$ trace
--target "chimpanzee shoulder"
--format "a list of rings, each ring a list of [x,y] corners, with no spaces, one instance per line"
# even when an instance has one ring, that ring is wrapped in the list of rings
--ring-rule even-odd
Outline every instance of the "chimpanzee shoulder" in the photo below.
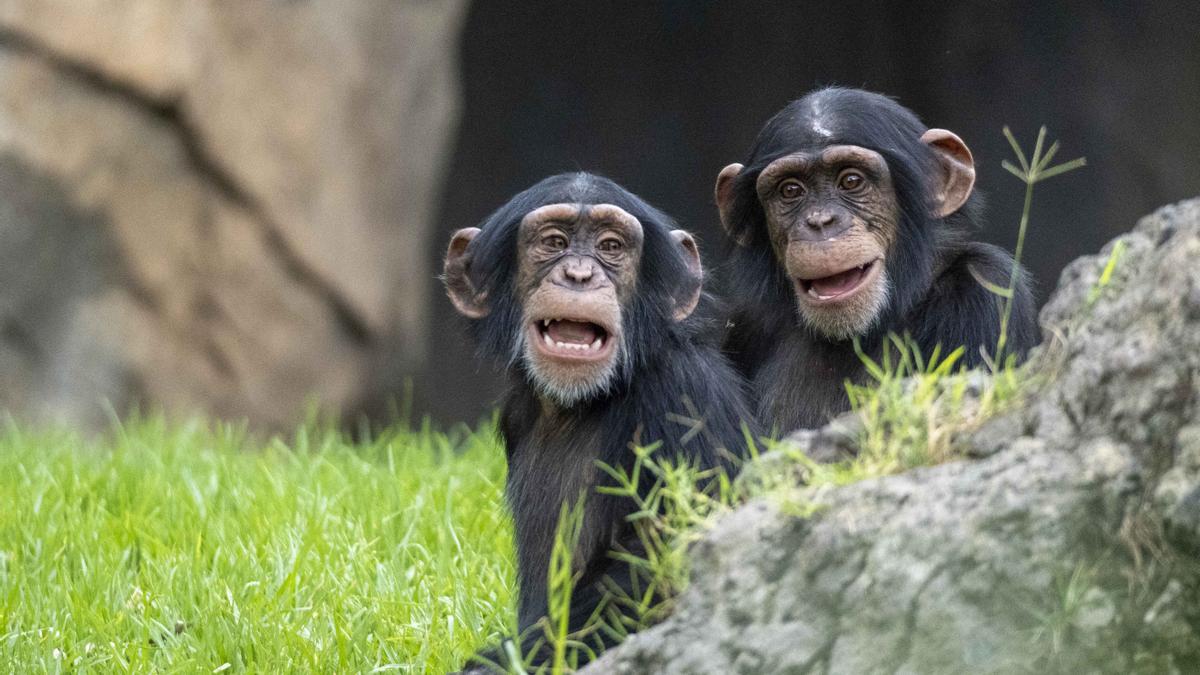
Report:
[[[937,344],[942,346],[942,354],[960,345],[964,347],[962,362],[966,367],[974,367],[985,363],[984,353],[995,354],[1006,299],[987,287],[1007,288],[1014,269],[1014,258],[1006,251],[994,245],[981,242],[966,242],[955,253],[935,280],[921,304],[910,315],[910,322],[903,330],[911,335],[927,356]],[[1029,274],[1023,267],[1018,267],[1006,341],[1005,352],[1021,358],[1037,343],[1035,304]]]

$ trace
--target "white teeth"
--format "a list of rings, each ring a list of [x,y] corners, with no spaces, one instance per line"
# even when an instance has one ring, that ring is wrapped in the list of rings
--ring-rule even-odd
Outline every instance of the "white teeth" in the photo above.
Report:
[[[605,336],[596,337],[591,344],[583,343],[557,341],[552,338],[548,332],[542,332],[541,336],[546,346],[560,350],[572,350],[582,352],[598,351],[603,348],[605,341]],[[555,320],[543,320],[543,324],[547,324]]]
[[[550,319],[544,319],[543,321],[543,325],[544,327],[548,327],[550,325],[551,321]]]
[[[819,294],[815,291],[815,288],[810,287],[808,290],[808,294],[812,296],[812,297],[819,298]]]

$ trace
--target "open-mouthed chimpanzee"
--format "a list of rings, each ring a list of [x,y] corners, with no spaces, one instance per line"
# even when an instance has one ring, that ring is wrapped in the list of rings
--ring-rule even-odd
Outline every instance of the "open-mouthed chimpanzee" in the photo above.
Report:
[[[727,283],[732,312],[724,350],[751,382],[761,422],[782,432],[818,426],[849,407],[845,381],[861,382],[866,370],[854,347],[855,338],[868,355],[877,355],[886,334],[909,335],[927,358],[939,343],[945,352],[964,345],[962,364],[976,366],[997,349],[1004,300],[981,282],[1007,287],[1013,268],[1013,257],[998,247],[969,240],[971,230],[981,225],[981,198],[973,191],[975,172],[971,153],[961,138],[946,130],[925,128],[912,112],[885,96],[855,89],[825,88],[794,101],[766,122],[745,164],[730,164],[719,173],[715,190],[721,220],[731,241]],[[1015,286],[1005,352],[1020,357],[1036,342],[1035,308],[1026,273],[1020,272]]]
[[[661,456],[687,460],[702,469],[723,468],[745,443],[742,424],[753,424],[738,375],[722,358],[717,343],[702,339],[704,320],[694,311],[703,298],[701,262],[695,241],[667,216],[608,179],[585,173],[552,176],[514,197],[477,228],[460,229],[452,236],[445,262],[444,283],[456,309],[470,319],[470,331],[482,355],[505,363],[510,378],[499,421],[508,459],[507,496],[515,524],[519,584],[518,627],[526,637],[521,649],[536,651],[537,621],[547,614],[547,574],[562,503],[572,504],[585,492],[582,534],[572,559],[580,576],[572,597],[570,630],[579,630],[604,597],[606,583],[631,590],[631,569],[609,555],[615,549],[639,552],[639,540],[628,518],[636,509],[632,500],[594,491],[608,478],[597,463],[632,470],[635,446],[661,442]],[[481,659],[508,664],[502,650],[494,650]]]

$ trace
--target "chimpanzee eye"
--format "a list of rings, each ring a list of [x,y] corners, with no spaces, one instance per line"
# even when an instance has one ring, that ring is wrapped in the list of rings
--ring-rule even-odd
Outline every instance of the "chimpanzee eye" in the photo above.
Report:
[[[862,174],[854,170],[847,170],[842,173],[838,180],[838,185],[841,190],[849,192],[855,192],[862,189],[866,184],[866,180]]]
[[[568,243],[565,237],[561,235],[553,234],[542,238],[541,242],[544,247],[552,251],[561,251],[566,249]]]
[[[601,240],[598,244],[598,248],[601,252],[610,253],[617,253],[623,250],[624,247],[623,242],[616,238],[612,237]]]
[[[801,183],[796,180],[793,179],[782,182],[778,190],[780,196],[786,200],[793,200],[799,197],[803,194],[804,189]]]

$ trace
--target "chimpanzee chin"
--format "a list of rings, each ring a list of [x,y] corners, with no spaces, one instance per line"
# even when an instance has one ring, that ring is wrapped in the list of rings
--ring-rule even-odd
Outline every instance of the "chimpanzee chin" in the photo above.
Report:
[[[862,382],[866,371],[854,348],[855,339],[868,354],[877,354],[887,334],[909,335],[926,357],[940,344],[945,352],[964,345],[963,365],[975,367],[996,351],[1001,329],[1002,299],[980,281],[1006,287],[1013,270],[1013,257],[998,247],[970,240],[970,233],[983,224],[973,158],[966,144],[951,131],[925,127],[912,112],[883,95],[852,89],[826,87],[793,102],[771,118],[761,130],[745,164],[733,163],[720,171],[715,190],[721,220],[731,243],[727,284],[732,313],[723,349],[752,384],[761,422],[780,431],[819,426],[849,407],[845,381]],[[1020,357],[1037,342],[1035,309],[1027,273],[1019,270],[1005,352]]]

